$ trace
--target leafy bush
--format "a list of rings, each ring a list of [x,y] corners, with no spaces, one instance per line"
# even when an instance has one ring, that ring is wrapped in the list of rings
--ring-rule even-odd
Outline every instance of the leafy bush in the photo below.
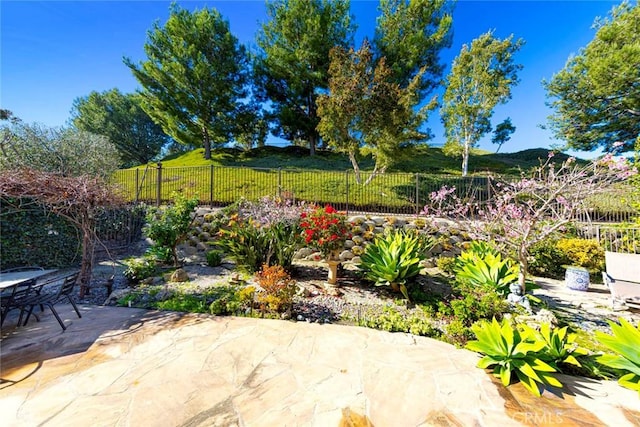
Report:
[[[157,269],[156,262],[149,257],[144,257],[142,258],[130,258],[124,261],[126,268],[123,273],[126,278],[132,283],[137,283],[142,280],[155,275]]]
[[[547,238],[533,245],[529,251],[529,270],[531,274],[544,277],[559,279],[564,278],[565,270],[564,265],[568,264],[564,253],[557,246],[557,239]]]
[[[444,330],[444,340],[449,343],[457,346],[464,345],[470,340],[474,338],[474,335],[470,328],[461,320],[457,319],[453,319],[445,325]]]
[[[223,255],[220,251],[216,250],[211,250],[206,253],[207,265],[211,267],[216,267],[220,265],[221,265],[223,259],[222,255]]]
[[[441,317],[449,317],[457,320],[467,327],[480,320],[487,320],[493,318],[501,319],[503,314],[510,311],[509,303],[495,291],[491,289],[475,286],[465,282],[455,284],[453,297],[447,302],[441,301],[438,305],[438,312]]]
[[[600,331],[596,331],[596,339],[611,350],[617,355],[605,354],[598,357],[597,361],[602,364],[609,367],[626,371],[627,373],[617,380],[621,386],[637,391],[640,398],[640,350],[640,323],[637,328],[621,317],[619,320],[620,324],[608,320],[608,322],[612,330],[613,335],[606,334]]]
[[[336,211],[332,206],[328,205],[324,207],[316,207],[312,210],[302,213],[300,225],[303,231],[306,244],[314,248],[322,253],[324,259],[335,259],[344,248],[345,241],[350,237],[350,227],[344,214]]]
[[[441,256],[437,258],[436,263],[437,267],[444,273],[448,275],[453,275],[455,270],[456,262],[456,258],[452,257]]]
[[[599,272],[603,270],[604,264],[604,250],[599,244],[597,240],[576,238],[571,238],[567,239],[561,239],[557,242],[556,246],[563,254],[568,264],[575,266],[583,267],[593,272]]]
[[[208,312],[208,306],[206,296],[202,295],[178,292],[166,300],[157,303],[156,308],[160,310],[197,313],[204,313]]]
[[[262,292],[258,292],[256,296],[256,300],[263,312],[267,311],[279,313],[291,310],[296,289],[295,283],[281,265],[269,266],[265,264],[262,268],[255,276],[255,280],[262,289]]]
[[[541,393],[540,388],[548,385],[556,387],[562,387],[561,383],[551,374],[557,370],[540,358],[539,353],[545,348],[545,342],[535,339],[531,329],[517,330],[507,320],[503,320],[501,324],[494,318],[491,322],[480,322],[472,326],[472,331],[476,334],[477,340],[470,341],[466,344],[466,348],[485,355],[476,365],[480,368],[484,369],[492,367],[494,375],[501,379],[503,385],[508,386],[515,377],[530,391],[535,395],[539,397]]]
[[[251,286],[247,287],[239,287],[236,285],[225,286],[217,287],[209,291],[207,302],[213,300],[208,306],[210,314],[219,315],[235,315],[251,312],[247,309],[252,308],[253,296],[255,288]]]
[[[198,203],[198,198],[187,199],[187,197],[177,193],[173,193],[173,204],[162,209],[155,208],[151,208],[147,214],[146,219],[147,223],[144,228],[145,234],[155,243],[152,245],[160,250],[170,250],[173,258],[174,266],[179,266],[179,261],[176,249],[179,243],[183,241],[186,236],[193,221],[192,214]]]
[[[1,199],[0,204],[0,217],[2,218],[0,230],[0,258],[3,269],[28,265],[36,265],[44,267],[55,267],[59,268],[72,266],[79,262],[80,237],[77,228],[67,220],[39,206],[35,205],[29,200]],[[15,208],[20,205],[24,208]]]
[[[281,222],[263,226],[251,221],[242,221],[232,218],[227,229],[221,230],[218,244],[236,263],[239,268],[251,273],[259,270],[260,266],[264,264],[271,265],[280,265],[287,269],[291,267],[294,255],[301,245],[302,240],[299,225]]]
[[[497,256],[501,253],[491,244],[485,241],[476,240],[468,243],[465,249],[458,258],[458,261],[463,263],[470,262],[478,258],[484,258],[488,255],[492,255]]]
[[[148,258],[162,264],[170,264],[173,260],[173,253],[171,248],[163,247],[164,246],[153,245],[146,250],[145,255]]]
[[[494,290],[504,297],[509,293],[509,285],[518,280],[518,266],[511,260],[507,258],[503,260],[501,255],[486,243],[478,242],[473,242],[470,248],[462,252],[458,258],[454,270],[457,280],[470,283],[475,286],[486,287]]]
[[[423,314],[417,313],[402,313],[397,308],[391,307],[384,307],[382,313],[369,314],[359,319],[359,326],[363,326],[393,332],[404,332],[424,336],[435,337],[439,335],[438,330],[433,326],[433,321]]]
[[[539,331],[531,330],[530,332],[535,335],[535,339],[545,343],[545,346],[540,353],[540,358],[560,372],[566,372],[563,368],[567,365],[571,365],[577,367],[582,367],[576,356],[584,356],[588,355],[588,351],[580,347],[575,344],[576,334],[567,334],[568,327],[552,329],[548,323],[543,323]],[[521,326],[528,328],[525,324]]]
[[[365,279],[373,281],[376,286],[390,286],[394,288],[398,287],[405,298],[409,299],[406,283],[407,280],[419,274],[421,268],[420,261],[424,259],[424,254],[431,241],[429,237],[408,231],[395,230],[391,232],[376,236],[372,244],[368,245],[362,255],[359,267],[363,270]]]
[[[259,203],[245,202],[238,205],[236,212],[232,214],[226,227],[220,230],[218,246],[226,252],[236,263],[238,267],[251,273],[258,271],[262,265],[282,265],[286,270],[290,268],[296,251],[300,248],[302,241],[300,222],[301,207],[270,198],[264,198]]]

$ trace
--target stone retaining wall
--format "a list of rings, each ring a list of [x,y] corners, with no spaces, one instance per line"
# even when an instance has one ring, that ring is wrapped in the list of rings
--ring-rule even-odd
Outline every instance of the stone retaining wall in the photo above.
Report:
[[[463,243],[470,240],[465,234],[457,229],[452,222],[441,219],[432,220],[421,217],[384,216],[368,215],[355,215],[348,218],[352,226],[352,238],[346,241],[344,249],[339,256],[342,261],[359,262],[359,257],[367,246],[373,242],[375,236],[394,229],[416,230],[433,236],[437,242],[427,255],[427,263],[431,264],[437,257],[455,257],[460,253]],[[185,243],[178,248],[188,255],[194,255],[200,252],[206,252],[214,242],[217,226],[213,223],[218,209],[202,208],[197,209],[193,227]],[[302,248],[296,255],[296,259],[313,259],[319,255],[310,248]]]

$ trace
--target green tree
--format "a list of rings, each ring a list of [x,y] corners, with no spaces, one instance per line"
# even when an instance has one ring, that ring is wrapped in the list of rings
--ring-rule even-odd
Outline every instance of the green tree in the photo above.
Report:
[[[268,124],[261,107],[255,103],[251,103],[240,107],[236,116],[234,138],[236,145],[247,151],[254,147],[261,147],[265,145],[266,140],[269,129]]]
[[[510,140],[512,134],[515,132],[516,128],[512,123],[510,118],[509,117],[495,127],[494,133],[492,137],[491,142],[498,145],[496,153],[499,151],[503,144]]]
[[[20,119],[13,114],[13,112],[7,109],[0,109],[0,121],[9,121],[10,123],[14,123],[14,124],[21,121]]]
[[[440,50],[451,47],[452,39],[452,12],[455,2],[444,0],[380,0],[380,8],[381,14],[377,20],[374,42],[376,54],[378,58],[386,57],[386,62],[390,67],[393,80],[402,87],[407,87],[417,75],[421,74],[420,85],[421,97],[423,98],[440,86],[444,67],[439,58]]]
[[[377,174],[384,172],[398,155],[399,148],[411,142],[424,139],[428,136],[417,130],[426,117],[426,107],[417,111],[413,111],[419,100],[420,73],[404,88],[394,81],[392,71],[383,58],[375,64],[369,43],[365,40],[361,48],[357,51],[336,47],[330,52],[331,62],[329,70],[329,93],[318,97],[318,113],[320,117],[318,128],[321,136],[335,149],[348,155],[356,175],[356,182],[361,183],[360,170],[357,159],[362,151],[371,153],[375,160],[374,170],[365,183],[369,183]]]
[[[307,142],[312,156],[319,141],[317,127],[319,120],[317,113],[316,101],[318,94],[328,86],[329,51],[336,46],[348,47],[355,29],[349,11],[349,0],[278,0],[267,2],[267,13],[270,20],[263,25],[257,37],[257,43],[259,50],[254,62],[254,72],[260,100],[269,101],[271,106],[271,118],[275,124],[274,134],[290,141],[302,140]]]
[[[231,139],[235,114],[241,104],[239,100],[246,96],[247,71],[248,63],[245,49],[230,32],[229,25],[215,9],[205,9],[189,12],[172,3],[169,19],[162,28],[157,22],[149,33],[144,49],[148,59],[137,65],[127,58],[123,61],[131,70],[144,89],[140,94],[142,107],[156,123],[160,124],[165,132],[178,142],[187,145],[203,145],[205,159],[211,159],[211,144],[224,144]]]
[[[454,60],[451,72],[447,77],[446,86],[441,112],[446,134],[445,153],[462,156],[462,175],[466,177],[468,170],[468,161],[470,149],[476,145],[482,136],[491,130],[491,117],[496,104],[505,103],[511,98],[511,87],[518,82],[517,73],[523,66],[515,63],[513,56],[524,43],[521,39],[513,41],[513,35],[503,40],[494,37],[491,30],[474,39],[470,45],[463,45],[460,53]]]
[[[128,167],[147,163],[159,155],[161,150],[170,140],[159,125],[155,124],[140,106],[137,97],[132,94],[122,94],[117,88],[100,93],[93,91],[88,96],[75,99],[73,103],[71,114],[71,122],[78,129],[105,136],[115,145],[119,152],[122,160],[121,166]]]
[[[188,198],[182,194],[172,193],[173,203],[163,208],[150,208],[146,216],[146,224],[143,231],[153,242],[153,247],[157,253],[164,251],[168,251],[171,255],[175,267],[180,265],[177,249],[177,246],[185,239],[190,228],[194,220],[193,212],[198,205],[198,197]]]
[[[593,150],[600,147],[607,151],[633,151],[635,138],[640,134],[640,3],[633,6],[625,2],[611,10],[609,19],[597,19],[593,27],[597,30],[593,40],[575,56],[569,59],[564,68],[548,82],[543,82],[550,100],[548,104],[556,111],[549,118],[549,124],[556,137],[565,141],[568,147],[583,150]]]
[[[117,149],[106,137],[71,128],[51,128],[36,124],[27,124],[19,121],[11,125],[3,127],[1,131],[3,136],[0,145],[0,170],[15,170],[25,168],[68,176],[79,176],[86,175],[105,178],[111,175],[118,167],[120,160]]]

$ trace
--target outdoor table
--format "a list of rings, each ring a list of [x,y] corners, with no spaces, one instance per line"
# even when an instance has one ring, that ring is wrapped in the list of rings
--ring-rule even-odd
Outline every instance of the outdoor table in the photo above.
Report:
[[[0,290],[2,290],[16,286],[22,283],[27,282],[52,273],[59,271],[54,269],[50,269],[48,270],[38,270],[20,271],[4,273],[0,273]]]

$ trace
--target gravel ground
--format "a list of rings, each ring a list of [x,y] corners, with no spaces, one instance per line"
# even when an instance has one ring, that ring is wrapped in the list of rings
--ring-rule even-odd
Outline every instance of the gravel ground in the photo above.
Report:
[[[307,262],[295,262],[293,276],[300,288],[299,295],[295,297],[293,315],[294,320],[320,323],[344,321],[345,317],[354,321],[362,316],[382,311],[386,305],[393,305],[393,301],[401,296],[383,288],[377,288],[363,285],[355,273],[355,267],[345,267],[339,274],[339,288],[326,288],[326,269],[321,263]],[[607,321],[623,317],[635,322],[640,322],[640,312],[614,312],[610,306],[609,294],[604,285],[592,284],[589,292],[567,291],[562,282],[549,279],[541,279],[537,282],[542,287],[533,294],[540,298],[563,319],[585,330],[591,331],[596,330],[610,331]],[[121,261],[111,262],[106,261],[96,265],[90,293],[77,302],[100,305],[115,304],[117,297],[109,298],[105,284],[110,277],[114,277],[113,286],[114,296],[121,295],[131,288],[122,273],[124,266]],[[226,263],[219,267],[209,267],[200,259],[188,259],[183,268],[189,276],[189,282],[180,284],[168,284],[169,287],[178,286],[183,290],[197,292],[212,286],[226,285],[235,278],[234,265]],[[436,281],[433,275],[427,274],[420,278],[425,289],[445,295],[451,290],[445,285]],[[156,279],[156,283],[164,283],[161,279]]]

